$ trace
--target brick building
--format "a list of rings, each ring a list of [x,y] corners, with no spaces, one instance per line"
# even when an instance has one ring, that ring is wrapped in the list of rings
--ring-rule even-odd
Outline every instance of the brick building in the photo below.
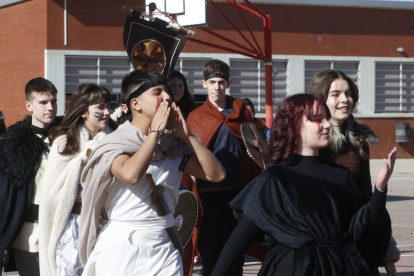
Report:
[[[329,0],[250,0],[261,10],[271,16],[273,60],[279,71],[274,78],[274,89],[275,107],[286,95],[305,92],[312,78],[321,68],[332,68],[342,70],[356,82],[360,89],[359,113],[354,116],[362,123],[369,124],[381,139],[379,147],[371,151],[371,158],[383,158],[394,146],[398,147],[399,158],[414,158],[414,1]],[[29,79],[40,76],[45,77],[54,83],[59,91],[58,98],[59,114],[64,114],[66,102],[78,84],[84,82],[100,83],[112,90],[115,102],[120,91],[120,82],[124,74],[130,70],[130,65],[123,47],[122,34],[126,14],[122,10],[123,5],[134,7],[144,4],[144,0],[126,0],[122,2],[115,0],[0,0],[0,107],[8,126],[28,114],[24,106],[24,87]],[[264,63],[199,44],[188,42],[176,65],[188,78],[191,91],[197,101],[203,101],[206,97],[201,85],[201,69],[206,59],[218,58],[228,62],[232,70],[232,85],[228,93],[235,97],[248,97],[253,100],[260,117],[264,118]],[[209,2],[208,7],[208,28],[241,43],[241,38]],[[218,4],[244,33],[250,36],[233,4],[216,0]],[[409,142],[395,143],[395,123],[406,123],[410,125],[411,137]],[[245,13],[258,42],[263,42],[263,20]],[[195,38],[231,47],[230,43],[224,43],[206,33],[196,30]]]

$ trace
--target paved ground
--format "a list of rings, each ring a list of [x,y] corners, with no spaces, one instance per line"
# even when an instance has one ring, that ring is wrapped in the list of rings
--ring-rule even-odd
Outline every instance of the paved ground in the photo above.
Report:
[[[396,265],[399,276],[414,276],[414,188],[414,159],[397,159],[395,169],[392,177],[389,183],[389,188],[387,200],[387,208],[391,216],[392,222],[393,234],[402,253],[400,261]],[[246,262],[244,268],[244,275],[257,275],[261,265],[252,257],[246,256]],[[371,160],[371,174],[373,183],[375,183],[376,177],[383,164],[383,160]],[[196,264],[193,275],[200,275],[201,268],[200,264]],[[18,275],[18,273],[5,273],[5,275]],[[386,275],[385,270],[381,268],[382,275]]]
[[[393,234],[401,251],[401,260],[396,264],[398,275],[407,276],[414,276],[414,191],[414,159],[397,159],[394,173],[389,182],[389,190],[387,198],[387,208],[390,214],[392,222]],[[382,162],[381,160],[371,160],[371,172],[372,176],[376,176],[381,168]],[[385,270],[381,269],[382,274],[386,275]],[[373,184],[375,180],[373,177]]]

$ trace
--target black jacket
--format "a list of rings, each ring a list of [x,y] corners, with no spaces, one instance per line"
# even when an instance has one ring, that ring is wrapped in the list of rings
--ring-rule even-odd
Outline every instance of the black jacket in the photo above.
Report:
[[[277,275],[276,270],[279,263],[291,250],[295,251],[293,275],[365,275],[379,266],[384,259],[388,247],[391,230],[391,223],[388,213],[385,208],[386,195],[376,190],[375,198],[371,199],[361,194],[355,184],[349,171],[344,167],[337,165],[331,165],[330,173],[339,177],[338,184],[322,179],[294,172],[282,164],[278,164],[270,167],[245,187],[230,204],[234,211],[236,219],[240,221],[245,217],[251,221],[266,234],[258,242],[271,246],[258,275]],[[345,171],[349,177],[343,177]]]
[[[49,148],[44,145],[43,141],[32,131],[31,124],[32,118],[28,115],[26,118],[9,127],[7,131],[3,136],[0,146],[0,255],[6,250],[10,248],[20,231],[33,197],[35,176],[37,172],[36,166],[41,159],[42,153]],[[52,125],[56,125],[63,118],[57,117]]]

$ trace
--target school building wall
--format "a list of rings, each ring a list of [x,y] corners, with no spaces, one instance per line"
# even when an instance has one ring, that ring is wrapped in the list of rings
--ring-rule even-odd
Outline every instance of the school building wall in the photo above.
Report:
[[[0,85],[1,89],[0,94],[0,109],[3,113],[6,125],[9,125],[21,119],[28,114],[24,104],[25,101],[24,90],[26,83],[31,79],[37,77],[43,77],[44,73],[44,49],[46,48],[47,32],[46,28],[47,0],[34,0],[20,3],[4,7],[0,7]]]
[[[365,124],[370,126],[372,130],[376,133],[380,141],[376,148],[370,148],[370,158],[375,159],[386,159],[391,150],[395,147],[397,147],[397,158],[414,158],[414,120],[411,118],[377,118],[361,119],[357,118],[356,120],[360,123]],[[398,123],[405,123],[409,124],[410,130],[410,138],[409,142],[396,142],[396,132],[395,125]]]
[[[287,55],[365,56],[390,57],[400,57],[404,55],[414,56],[414,45],[412,39],[414,35],[414,24],[409,24],[414,16],[414,9],[399,9],[344,7],[337,7],[273,4],[264,4],[254,3],[264,13],[271,15],[272,39],[272,50],[274,54]],[[48,0],[47,32],[48,30],[47,49],[88,50],[123,51],[122,34],[126,14],[122,9],[123,5],[134,7],[144,4],[144,0],[135,1],[95,0],[67,1],[68,23],[68,45],[63,45],[63,12],[64,0]],[[208,28],[230,39],[237,41],[242,41],[239,35],[210,2],[208,8]],[[226,14],[233,23],[250,39],[249,33],[233,4],[220,2],[216,3]],[[263,21],[259,18],[244,11],[243,13],[259,43],[263,44]],[[191,53],[225,53],[225,51],[196,43],[188,42],[183,51]],[[223,41],[197,29],[194,38],[232,48],[231,44]],[[405,53],[401,54],[396,51],[396,47],[404,47]]]
[[[334,59],[339,60],[352,60],[360,57],[365,62],[361,72],[371,79],[361,81],[361,105],[362,115],[356,118],[362,123],[369,124],[381,139],[381,145],[371,151],[371,158],[382,158],[397,144],[400,158],[414,158],[413,113],[392,114],[389,118],[375,114],[373,107],[375,99],[372,93],[375,85],[374,62],[378,60],[389,62],[414,62],[414,24],[409,24],[414,16],[414,9],[398,9],[275,4],[266,4],[254,3],[260,10],[271,15],[272,35],[272,51],[275,59],[286,60],[289,68],[289,94],[304,92],[304,64],[306,60]],[[64,44],[64,0],[32,0],[0,9],[0,25],[2,30],[0,38],[9,43],[0,43],[0,58],[5,61],[0,67],[0,80],[3,90],[0,94],[0,109],[4,113],[7,126],[21,119],[27,112],[24,107],[24,86],[32,77],[45,76],[53,81],[59,90],[58,99],[61,113],[64,106],[65,82],[65,56],[111,56],[126,57],[122,40],[123,30],[126,14],[122,9],[123,4],[133,7],[144,5],[144,0],[129,0],[121,3],[115,0],[89,0],[67,1],[67,45]],[[226,37],[246,45],[238,34],[209,2],[208,7],[208,28]],[[181,56],[188,59],[221,58],[227,52],[188,41]],[[251,37],[233,4],[220,2],[216,3],[241,30],[247,37]],[[395,143],[395,122],[408,122],[411,127],[411,138],[410,143]],[[263,47],[263,21],[259,18],[243,12],[259,43]],[[196,30],[195,38],[235,49],[235,47],[200,30]],[[230,60],[241,59],[245,57],[230,54]],[[396,51],[396,47],[404,47],[404,52],[400,53]],[[365,94],[367,89],[371,90],[369,95]]]

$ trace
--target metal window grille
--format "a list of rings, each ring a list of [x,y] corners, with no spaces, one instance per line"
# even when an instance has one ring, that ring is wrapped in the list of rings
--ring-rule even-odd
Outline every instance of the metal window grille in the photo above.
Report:
[[[258,113],[264,113],[266,100],[265,93],[265,65],[263,61],[248,59],[241,60],[230,60],[231,77],[230,95],[238,99],[245,98],[249,98],[255,106],[255,111]],[[273,78],[273,93],[274,107],[277,107],[280,102],[287,96],[289,88],[288,85],[288,74],[287,61],[281,61],[273,61],[277,69],[278,73]]]
[[[414,63],[387,63],[376,63],[375,74],[375,112],[379,113],[414,112]]]
[[[128,57],[112,57],[66,56],[65,71],[65,97],[66,95],[65,112],[66,112],[73,93],[80,84],[87,83],[93,83],[101,85],[107,88],[112,94],[111,108],[115,107],[118,102],[121,90],[121,86],[122,80],[126,73],[132,70]]]
[[[318,72],[325,69],[339,70],[346,74],[359,88],[360,81],[359,62],[354,62],[332,61],[305,61],[305,92],[307,92],[313,79]]]

